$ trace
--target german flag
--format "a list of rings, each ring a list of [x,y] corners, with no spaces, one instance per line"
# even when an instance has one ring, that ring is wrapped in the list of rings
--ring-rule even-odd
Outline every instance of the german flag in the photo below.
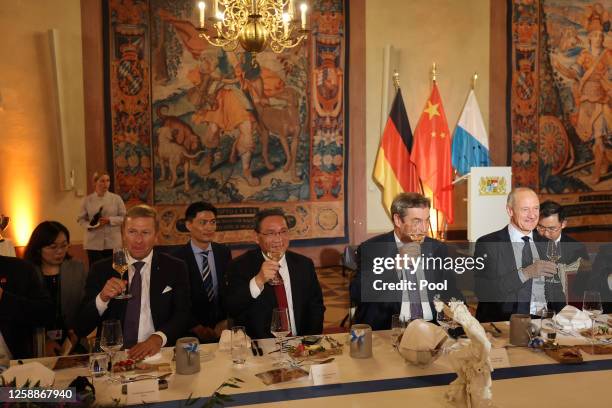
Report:
[[[373,172],[373,177],[382,190],[385,209],[390,215],[390,207],[393,200],[400,192],[421,192],[415,164],[411,161],[411,153],[413,142],[413,137],[400,89],[398,88],[392,106],[381,140]]]

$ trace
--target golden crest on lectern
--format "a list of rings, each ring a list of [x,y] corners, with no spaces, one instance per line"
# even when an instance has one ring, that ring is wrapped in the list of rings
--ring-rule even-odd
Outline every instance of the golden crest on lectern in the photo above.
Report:
[[[491,176],[489,177],[481,177],[479,183],[479,195],[507,195],[507,182],[505,177],[501,176]]]

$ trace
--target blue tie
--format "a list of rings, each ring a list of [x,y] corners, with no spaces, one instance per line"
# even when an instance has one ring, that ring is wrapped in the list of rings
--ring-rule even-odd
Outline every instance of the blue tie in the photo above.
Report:
[[[210,267],[208,261],[208,250],[200,253],[202,256],[202,268],[201,272],[203,283],[204,289],[206,293],[208,300],[212,303],[215,297],[214,288]]]
[[[124,344],[125,348],[130,348],[138,343],[138,336],[140,315],[142,284],[141,271],[146,262],[138,261],[133,263],[134,273],[130,283],[130,292],[132,296],[127,302],[126,311],[124,321]]]

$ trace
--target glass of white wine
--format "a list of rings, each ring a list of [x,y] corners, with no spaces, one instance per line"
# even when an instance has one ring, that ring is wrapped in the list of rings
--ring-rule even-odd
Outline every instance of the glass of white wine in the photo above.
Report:
[[[591,343],[593,347],[595,343],[595,324],[598,316],[602,314],[603,310],[600,292],[596,291],[585,291],[583,297],[583,306],[582,310],[591,318],[592,327],[591,328]]]
[[[266,258],[273,261],[278,262],[283,258],[284,254],[283,252],[278,252],[267,251],[265,254]],[[283,282],[281,278],[279,273],[277,273],[274,278],[267,282],[272,286],[275,286],[283,284]]]
[[[271,332],[279,341],[280,356],[278,364],[282,365],[284,361],[283,348],[284,338],[289,334],[291,330],[289,320],[289,316],[287,308],[281,308],[277,309],[273,309],[271,323]]]
[[[420,244],[422,244],[425,238],[425,234],[419,233],[411,233],[413,234],[409,234],[409,238],[414,242]]]
[[[553,283],[561,283],[561,282],[558,276],[558,262],[561,258],[562,254],[561,253],[561,247],[560,242],[556,242],[553,240],[549,240],[547,244],[546,254],[548,259],[555,264],[556,272],[554,276],[549,278],[546,278],[546,282]]]
[[[125,279],[127,271],[129,266],[127,261],[126,250],[123,248],[117,248],[113,250],[112,267],[116,271],[120,274],[122,280],[126,281],[126,289],[123,290],[122,293],[115,297],[115,299],[128,299],[133,296],[127,292],[127,283],[128,279]]]

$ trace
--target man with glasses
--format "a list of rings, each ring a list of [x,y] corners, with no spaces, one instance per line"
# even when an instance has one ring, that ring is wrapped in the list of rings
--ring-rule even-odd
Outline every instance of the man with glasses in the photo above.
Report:
[[[588,283],[590,266],[589,256],[584,245],[563,232],[567,224],[566,217],[563,206],[553,201],[549,200],[540,204],[540,214],[537,229],[538,233],[548,240],[552,240],[560,245],[561,253],[561,257],[558,262],[567,265],[574,263],[577,259],[581,258],[581,267],[572,286],[570,295],[577,300],[582,298],[583,293]]]
[[[398,314],[402,320],[422,319],[436,322],[436,313],[433,303],[434,296],[438,294],[443,301],[454,297],[461,300],[462,296],[456,285],[454,271],[443,267],[449,252],[445,244],[427,236],[429,229],[431,201],[419,193],[401,193],[393,201],[390,209],[393,225],[393,231],[371,238],[360,245],[357,252],[357,272],[350,285],[351,302],[356,305],[354,322],[368,324],[375,330],[391,329],[392,316]],[[376,269],[381,259],[394,259],[406,255],[410,263],[401,267],[385,268],[384,272]],[[376,290],[382,286],[377,280],[383,283],[411,282],[401,290],[390,289],[384,290]],[[420,287],[425,280],[430,284],[439,284],[438,288]]]
[[[323,327],[324,306],[322,293],[312,260],[289,250],[289,230],[286,216],[281,209],[274,208],[259,211],[255,216],[254,225],[258,247],[245,253],[231,262],[227,272],[229,283],[226,303],[228,314],[235,319],[236,325],[244,325],[248,335],[255,339],[272,337],[270,329],[273,309],[284,308],[288,310],[291,335],[321,334]]]
[[[226,289],[226,269],[232,258],[230,248],[223,244],[213,242],[217,227],[217,210],[211,203],[201,201],[193,203],[187,207],[185,214],[185,225],[190,234],[190,241],[180,247],[173,253],[176,257],[185,261],[189,270],[191,297],[191,317],[189,325],[190,332],[198,337],[202,343],[216,342],[220,337],[222,330],[227,328],[227,314],[223,306]]]
[[[190,315],[190,304],[188,274],[185,263],[167,254],[154,250],[159,230],[159,223],[156,210],[146,205],[137,205],[128,210],[122,228],[122,232],[128,266],[127,274],[122,277],[112,267],[112,257],[93,264],[87,280],[84,300],[77,318],[77,335],[86,336],[106,320],[117,319],[122,322],[123,332],[123,345],[128,350],[128,358],[138,360],[157,354],[164,345],[172,346],[186,331]],[[115,298],[127,288],[132,296],[128,299]],[[128,277],[129,289],[124,279]]]

